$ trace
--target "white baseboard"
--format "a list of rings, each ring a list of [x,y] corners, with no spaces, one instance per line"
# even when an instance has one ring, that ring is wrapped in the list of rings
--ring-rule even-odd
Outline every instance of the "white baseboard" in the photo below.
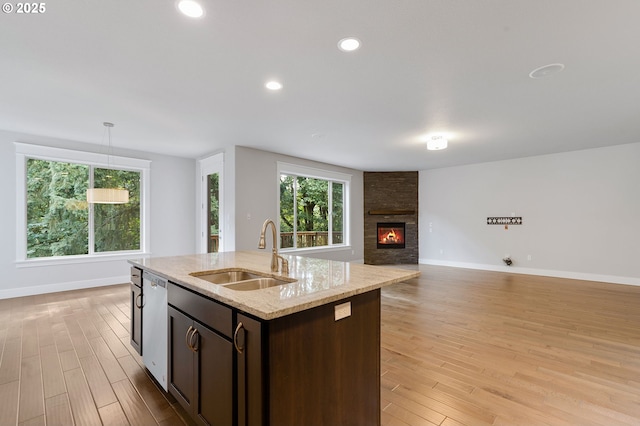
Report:
[[[591,281],[640,286],[640,278],[629,277],[609,275],[605,275],[566,271],[549,270],[532,268],[526,268],[514,266],[498,265],[470,263],[438,260],[434,259],[419,259],[419,263],[422,264],[463,268],[512,273],[553,277]]]
[[[87,288],[98,287],[130,282],[130,277],[129,275],[106,278],[69,282],[35,286],[24,287],[20,287],[4,290],[0,290],[0,299],[4,299],[27,296],[58,292],[81,289]]]

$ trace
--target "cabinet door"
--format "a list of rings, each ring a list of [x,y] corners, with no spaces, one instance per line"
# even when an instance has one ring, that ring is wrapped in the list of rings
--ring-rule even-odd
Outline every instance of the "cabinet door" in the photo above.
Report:
[[[225,426],[233,424],[233,346],[231,342],[225,339],[198,322],[194,320],[194,326],[196,330],[195,338],[192,340],[196,349],[195,374],[197,401],[194,414],[199,423],[207,425],[219,426]]]
[[[236,330],[234,337],[235,350],[237,361],[238,426],[258,426],[264,424],[264,407],[263,400],[264,394],[263,361],[263,350],[262,327],[260,322],[238,313]]]
[[[168,358],[168,371],[169,391],[187,411],[192,413],[195,399],[194,382],[194,352],[188,347],[188,341],[193,328],[193,323],[190,318],[170,306],[168,308],[168,347],[169,351]]]
[[[131,344],[138,354],[142,355],[142,289],[133,283],[130,285],[131,289],[131,305],[130,328]]]

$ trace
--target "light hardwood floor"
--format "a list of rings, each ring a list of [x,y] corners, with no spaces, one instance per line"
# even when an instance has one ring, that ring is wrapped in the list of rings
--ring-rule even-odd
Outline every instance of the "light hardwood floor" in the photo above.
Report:
[[[128,425],[169,425],[184,424],[180,417],[185,413],[177,407],[173,398],[164,395],[146,373],[140,358],[129,345],[129,284],[19,298],[0,300],[0,425]]]
[[[422,277],[382,289],[382,425],[403,425],[640,425],[640,287],[420,265]],[[129,285],[115,286],[4,300],[0,300],[0,424],[67,425],[129,424],[136,425],[182,425],[184,413],[171,398],[159,390],[142,366],[141,359],[129,346]]]
[[[386,426],[397,425],[640,425],[640,287],[420,265],[421,278],[385,288],[382,293],[382,422]]]

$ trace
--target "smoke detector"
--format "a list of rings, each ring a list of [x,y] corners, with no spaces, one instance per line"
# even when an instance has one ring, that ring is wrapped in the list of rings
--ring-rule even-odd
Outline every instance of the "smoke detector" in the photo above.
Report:
[[[533,79],[538,79],[542,78],[561,72],[565,68],[564,64],[556,63],[540,67],[535,69],[529,73],[529,77]]]

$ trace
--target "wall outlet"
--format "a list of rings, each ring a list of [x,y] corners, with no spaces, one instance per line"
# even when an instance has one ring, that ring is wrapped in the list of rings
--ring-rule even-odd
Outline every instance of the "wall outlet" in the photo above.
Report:
[[[444,252],[444,250],[442,249],[440,249],[440,254],[443,254]]]
[[[335,305],[334,308],[335,321],[339,321],[340,320],[348,317],[351,316],[351,302],[347,302],[339,305]]]
[[[532,255],[530,254],[528,255],[527,256],[527,260],[530,261],[532,260]]]

